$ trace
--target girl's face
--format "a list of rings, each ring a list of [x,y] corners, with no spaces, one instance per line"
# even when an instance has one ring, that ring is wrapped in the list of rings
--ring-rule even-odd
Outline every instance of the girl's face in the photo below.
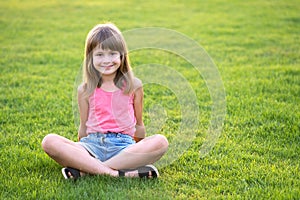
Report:
[[[109,49],[104,50],[100,47],[96,47],[93,51],[93,64],[96,69],[97,70],[103,75],[114,75],[121,64],[121,56],[119,52],[117,51],[113,51]]]

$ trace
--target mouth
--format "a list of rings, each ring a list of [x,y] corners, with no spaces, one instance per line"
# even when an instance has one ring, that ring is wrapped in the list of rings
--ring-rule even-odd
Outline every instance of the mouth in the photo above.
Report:
[[[111,68],[115,65],[108,65],[106,66],[102,66],[102,68]]]

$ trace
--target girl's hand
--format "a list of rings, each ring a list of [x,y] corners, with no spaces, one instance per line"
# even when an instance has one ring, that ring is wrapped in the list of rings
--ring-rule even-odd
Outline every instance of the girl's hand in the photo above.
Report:
[[[145,138],[142,138],[134,137],[134,139],[136,142],[137,143]]]

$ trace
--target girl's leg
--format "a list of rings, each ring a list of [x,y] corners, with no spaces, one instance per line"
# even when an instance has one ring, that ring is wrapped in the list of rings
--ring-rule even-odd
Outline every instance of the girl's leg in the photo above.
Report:
[[[149,164],[151,164],[155,162],[160,159],[167,150],[168,148],[168,142],[166,138],[162,135],[155,135],[148,137],[133,145],[128,147],[119,153],[119,154],[104,162],[102,163],[109,167],[115,169],[119,170],[120,169],[132,169]]]
[[[63,166],[78,169],[82,172],[93,174],[105,174],[113,176],[118,176],[118,171],[114,170],[106,165],[102,162],[95,158],[90,155],[86,149],[79,144],[63,137],[55,134],[49,134],[44,138],[42,142],[42,146],[45,152],[53,159],[58,163]]]

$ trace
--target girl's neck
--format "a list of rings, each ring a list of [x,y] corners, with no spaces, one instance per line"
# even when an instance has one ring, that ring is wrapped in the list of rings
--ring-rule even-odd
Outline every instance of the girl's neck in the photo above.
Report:
[[[115,75],[111,76],[102,76],[102,80],[101,89],[102,89],[106,91],[115,91],[119,89],[115,84],[114,81]]]
[[[114,82],[114,81],[116,74],[115,73],[113,74],[107,75],[103,75],[101,76],[102,80],[102,83],[107,82]]]

